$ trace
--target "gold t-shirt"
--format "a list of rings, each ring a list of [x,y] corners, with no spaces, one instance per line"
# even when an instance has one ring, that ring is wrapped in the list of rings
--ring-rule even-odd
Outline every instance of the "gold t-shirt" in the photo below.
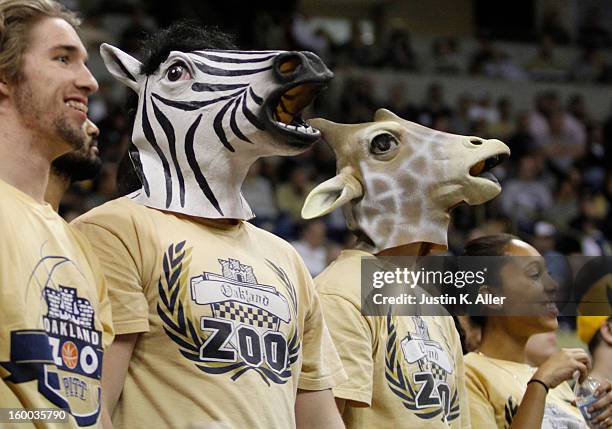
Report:
[[[354,250],[345,250],[328,268],[315,278],[315,284],[321,299],[324,316],[348,377],[347,381],[333,388],[334,396],[348,401],[343,417],[348,429],[392,428],[468,428],[470,424],[463,372],[463,357],[458,333],[450,316],[379,317],[363,316],[361,310],[360,266],[362,257],[372,257],[370,253]]]
[[[76,231],[72,230],[50,205],[38,203],[26,194],[0,180],[0,320],[0,407],[29,409],[44,408],[61,408],[69,411],[68,423],[57,424],[38,422],[34,426],[41,428],[56,428],[99,427],[102,358],[104,349],[113,339],[110,309],[104,278],[88,242]]]
[[[526,389],[526,385],[533,375],[536,369],[526,364],[503,360],[490,358],[481,354],[472,352],[466,355],[465,359],[466,371],[466,383],[469,395],[470,411],[473,428],[508,428],[521,402]],[[587,427],[578,409],[571,404],[574,395],[568,383],[562,383],[547,394],[542,428],[555,428],[578,429]]]
[[[281,239],[246,222],[229,225],[164,212],[137,204],[127,198],[120,198],[96,208],[75,221],[75,225],[89,238],[107,274],[116,334],[141,333],[134,350],[123,391],[112,417],[115,428],[158,427],[183,429],[195,425],[218,421],[232,428],[291,428],[295,426],[294,409],[297,389],[320,390],[330,388],[346,377],[322,317],[319,300],[307,270],[294,249]]]

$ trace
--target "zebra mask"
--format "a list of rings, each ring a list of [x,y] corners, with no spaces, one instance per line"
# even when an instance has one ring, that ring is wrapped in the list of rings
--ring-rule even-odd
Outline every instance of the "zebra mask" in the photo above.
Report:
[[[332,78],[333,74],[317,56],[309,52],[209,50],[186,52],[173,51],[154,73],[147,76],[141,72],[141,63],[126,53],[108,44],[102,44],[101,54],[107,68],[113,76],[138,94],[138,106],[133,130],[130,156],[143,187],[129,196],[135,201],[149,207],[205,218],[249,219],[255,216],[241,193],[242,184],[250,166],[260,157],[278,155],[293,155],[303,152],[319,139],[320,132],[302,120],[301,113]]]

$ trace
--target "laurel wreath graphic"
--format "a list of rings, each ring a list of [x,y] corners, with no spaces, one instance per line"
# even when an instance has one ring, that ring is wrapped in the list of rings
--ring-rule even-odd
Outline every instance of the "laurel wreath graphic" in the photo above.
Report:
[[[505,426],[506,428],[510,427],[511,424],[514,417],[518,410],[518,406],[512,397],[513,396],[509,396],[504,408]]]
[[[386,366],[385,373],[388,384],[393,393],[399,397],[404,407],[411,411],[417,416],[423,419],[431,419],[441,414],[444,410],[442,406],[437,407],[431,411],[424,411],[418,407],[416,402],[417,394],[410,381],[405,376],[401,366],[401,360],[398,351],[399,344],[396,327],[392,315],[386,316],[388,338],[387,339],[385,362]],[[460,414],[458,396],[458,391],[454,388],[450,411],[446,418],[447,421],[451,421],[457,418]]]
[[[196,367],[207,374],[231,374],[231,379],[234,381],[247,372],[252,370],[256,372],[269,387],[271,381],[277,384],[285,384],[291,376],[291,366],[298,358],[300,347],[299,337],[293,323],[288,346],[288,368],[280,374],[275,373],[264,366],[252,367],[241,361],[232,363],[222,362],[205,362],[200,359],[200,349],[207,339],[201,337],[193,323],[194,319],[192,315],[187,294],[189,289],[188,268],[191,262],[191,248],[185,249],[185,241],[169,246],[163,257],[163,272],[158,282],[159,298],[157,306],[157,312],[164,324],[164,331],[179,347],[179,352],[186,358],[193,362]],[[295,293],[293,286],[282,269],[269,262],[273,267],[274,271],[287,288],[292,298],[294,317],[296,316]]]

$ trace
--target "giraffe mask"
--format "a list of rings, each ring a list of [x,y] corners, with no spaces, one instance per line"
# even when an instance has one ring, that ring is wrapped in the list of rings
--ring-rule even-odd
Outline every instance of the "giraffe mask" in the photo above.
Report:
[[[319,129],[337,157],[337,175],[316,187],[308,196],[301,214],[306,219],[322,216],[342,206],[349,229],[359,237],[358,247],[373,253],[408,244],[421,242],[447,247],[447,233],[451,209],[463,202],[472,205],[483,204],[499,194],[502,188],[490,170],[510,155],[509,148],[501,141],[453,134],[437,131],[400,118],[388,110],[380,109],[375,113],[374,122],[358,124],[338,124],[322,119],[313,119],[310,124]]]

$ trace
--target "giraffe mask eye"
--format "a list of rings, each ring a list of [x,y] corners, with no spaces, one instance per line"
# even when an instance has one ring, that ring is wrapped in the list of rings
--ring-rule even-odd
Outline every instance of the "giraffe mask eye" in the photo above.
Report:
[[[374,155],[383,155],[388,154],[392,152],[397,148],[399,144],[396,138],[391,134],[387,133],[383,133],[375,136],[370,142],[370,152]]]

